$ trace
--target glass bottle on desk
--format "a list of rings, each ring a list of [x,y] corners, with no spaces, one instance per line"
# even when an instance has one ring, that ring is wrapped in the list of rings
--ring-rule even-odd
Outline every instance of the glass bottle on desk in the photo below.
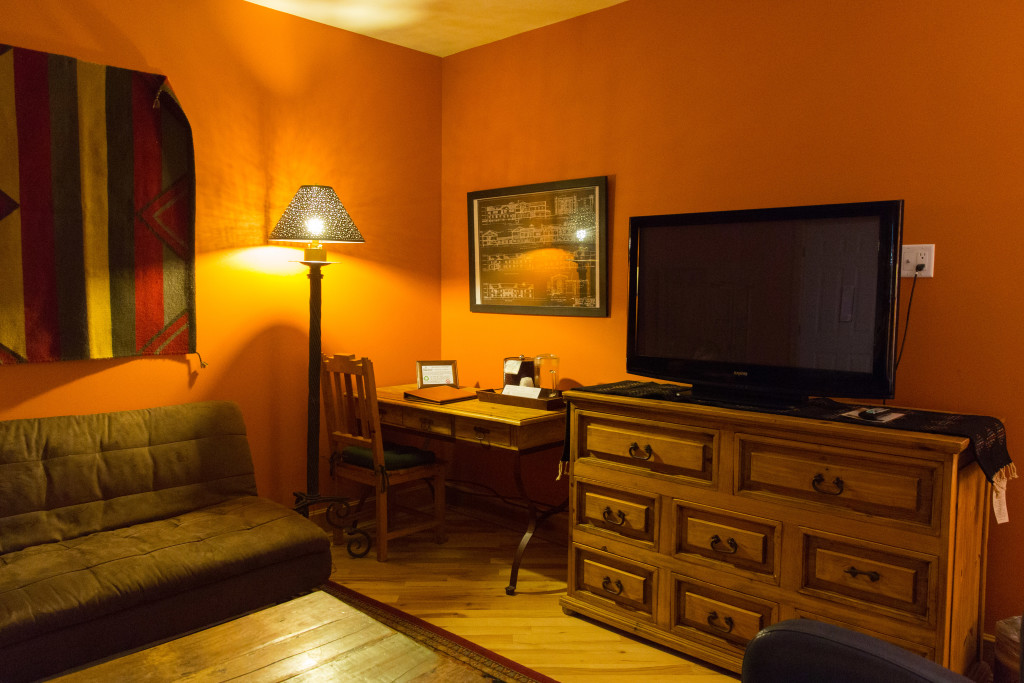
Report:
[[[559,377],[558,378],[560,357],[554,354],[541,354],[535,357],[535,386],[541,387],[544,391],[544,395],[555,396],[559,393],[557,389]]]

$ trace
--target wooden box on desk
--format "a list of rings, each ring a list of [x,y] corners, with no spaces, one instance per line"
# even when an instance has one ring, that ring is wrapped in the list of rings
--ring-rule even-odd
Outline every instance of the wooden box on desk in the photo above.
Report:
[[[544,410],[558,410],[564,408],[565,404],[560,394],[553,396],[542,396],[538,398],[534,398],[502,394],[497,389],[477,390],[477,398],[481,401]]]

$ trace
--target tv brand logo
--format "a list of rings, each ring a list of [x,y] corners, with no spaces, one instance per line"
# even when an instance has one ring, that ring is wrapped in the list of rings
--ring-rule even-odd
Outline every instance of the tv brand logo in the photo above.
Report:
[[[731,373],[735,376],[741,377],[745,377],[749,375],[747,371],[738,370]]]

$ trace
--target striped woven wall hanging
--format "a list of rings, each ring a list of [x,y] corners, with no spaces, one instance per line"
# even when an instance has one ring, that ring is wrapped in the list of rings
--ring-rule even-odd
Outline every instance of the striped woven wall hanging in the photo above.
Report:
[[[194,272],[195,172],[191,128],[163,76],[85,62],[64,56],[0,45],[0,364],[191,353],[196,351]]]

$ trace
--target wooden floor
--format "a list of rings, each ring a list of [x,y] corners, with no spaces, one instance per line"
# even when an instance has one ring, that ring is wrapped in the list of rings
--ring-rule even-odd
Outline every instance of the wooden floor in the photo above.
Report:
[[[666,680],[688,683],[723,683],[739,677],[580,618],[563,614],[557,599],[566,593],[567,547],[535,538],[528,548],[519,576],[517,595],[506,596],[511,559],[522,533],[473,518],[449,508],[447,543],[435,545],[429,532],[399,539],[390,543],[388,562],[379,564],[372,555],[358,559],[350,558],[343,545],[335,545],[332,579],[356,591],[407,612],[564,683],[647,682]]]

